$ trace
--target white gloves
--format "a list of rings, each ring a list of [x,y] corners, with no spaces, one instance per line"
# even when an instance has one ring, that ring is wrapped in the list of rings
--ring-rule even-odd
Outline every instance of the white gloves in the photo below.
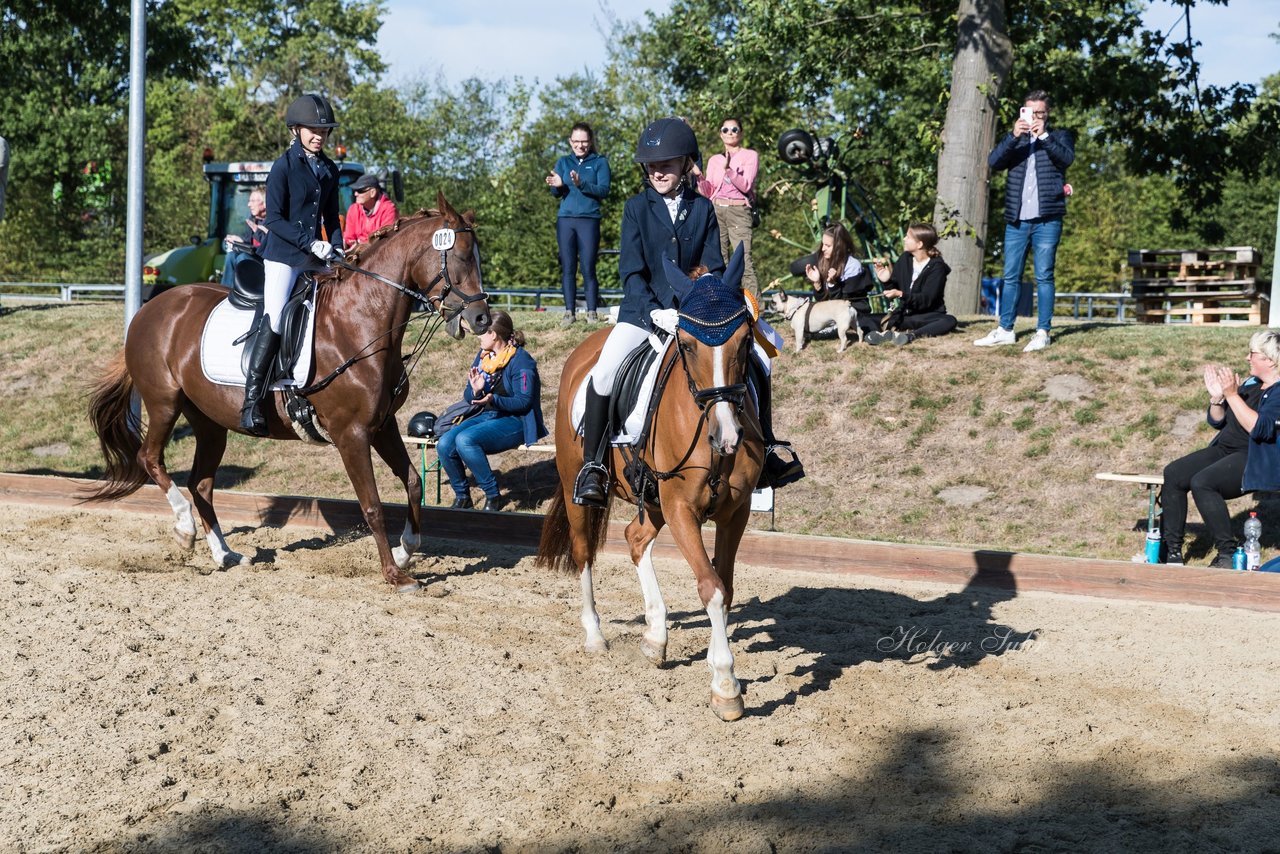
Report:
[[[314,256],[323,261],[328,261],[333,254],[334,248],[329,242],[321,240],[316,240],[311,243],[310,250]]]
[[[678,323],[678,313],[676,309],[655,309],[650,312],[651,321],[654,326],[671,334],[675,334]]]

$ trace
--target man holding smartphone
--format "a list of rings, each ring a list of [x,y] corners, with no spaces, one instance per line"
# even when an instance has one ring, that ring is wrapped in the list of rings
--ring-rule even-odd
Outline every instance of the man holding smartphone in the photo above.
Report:
[[[1011,134],[1000,141],[989,155],[990,169],[1009,171],[1005,197],[1004,280],[999,302],[999,327],[973,343],[985,347],[1015,343],[1014,323],[1026,254],[1031,249],[1037,289],[1037,329],[1023,352],[1038,351],[1049,345],[1055,295],[1054,267],[1066,209],[1065,172],[1074,159],[1074,141],[1069,131],[1048,129],[1049,95],[1037,89],[1027,95]]]

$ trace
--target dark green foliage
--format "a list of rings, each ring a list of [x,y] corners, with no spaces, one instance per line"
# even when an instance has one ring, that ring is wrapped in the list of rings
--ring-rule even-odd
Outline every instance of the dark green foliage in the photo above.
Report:
[[[404,213],[435,204],[437,192],[478,215],[490,287],[556,286],[555,203],[543,181],[575,121],[591,122],[615,177],[602,226],[604,247],[617,246],[621,205],[640,185],[631,150],[645,122],[668,113],[686,116],[699,132],[705,158],[718,150],[718,123],[730,112],[744,120],[746,142],[761,153],[759,192],[765,218],[753,251],[762,285],[783,273],[789,261],[814,245],[806,218],[815,185],[776,156],[775,140],[784,129],[801,126],[839,139],[842,170],[863,187],[893,240],[904,223],[933,214],[937,159],[955,46],[956,0],[905,3],[851,0],[676,0],[669,12],[638,25],[611,23],[609,63],[598,73],[569,75],[536,88],[521,80],[418,81],[396,88],[385,87],[375,41],[385,10],[379,0],[306,0],[297,4],[233,0],[217,5],[178,0],[148,7],[146,253],[166,250],[205,230],[208,189],[199,168],[205,146],[220,160],[274,159],[288,142],[283,107],[302,91],[322,91],[334,100],[342,124],[332,141],[348,146],[350,158],[378,169],[399,168],[405,179]],[[1142,29],[1136,0],[1005,0],[1015,63],[1001,94],[1009,120],[1028,87],[1053,89],[1056,122],[1078,132],[1071,219],[1058,260],[1061,290],[1118,290],[1125,248],[1218,242],[1263,247],[1269,271],[1280,179],[1280,155],[1274,143],[1280,118],[1280,77],[1262,87],[1197,87],[1183,30],[1164,41]],[[16,0],[0,13],[0,113],[12,152],[6,218],[0,225],[0,279],[119,281],[123,274],[129,31],[128,4]],[[987,255],[988,273],[998,269],[1002,175],[996,175]],[[616,262],[606,255],[599,266],[603,287],[617,287]]]

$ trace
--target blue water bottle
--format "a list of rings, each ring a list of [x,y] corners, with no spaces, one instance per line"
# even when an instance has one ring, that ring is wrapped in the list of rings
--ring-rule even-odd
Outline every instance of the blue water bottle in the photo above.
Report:
[[[1247,557],[1243,547],[1238,547],[1233,554],[1233,569],[1242,571],[1247,570]]]
[[[1146,560],[1146,564],[1158,564],[1161,562],[1160,558],[1161,536],[1159,529],[1152,529],[1147,533],[1145,550]]]

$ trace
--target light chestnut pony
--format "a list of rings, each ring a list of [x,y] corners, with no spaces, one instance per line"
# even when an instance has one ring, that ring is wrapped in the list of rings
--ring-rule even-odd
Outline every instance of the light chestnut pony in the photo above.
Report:
[[[669,525],[682,555],[692,569],[712,628],[707,658],[711,671],[711,708],[724,721],[742,717],[744,706],[727,637],[728,612],[732,604],[735,557],[750,514],[750,499],[762,469],[764,446],[755,405],[746,392],[745,376],[753,342],[753,326],[739,286],[744,266],[740,246],[722,278],[706,274],[693,282],[669,261],[666,276],[679,298],[680,312],[675,345],[667,350],[659,371],[656,411],[644,446],[631,449],[647,466],[656,482],[656,500],[648,500],[625,532],[644,598],[646,626],[641,642],[641,651],[659,667],[666,661],[667,615],[651,557],[654,541],[664,524]],[[581,616],[587,652],[601,652],[607,648],[593,600],[592,565],[607,531],[609,510],[572,504],[573,483],[583,462],[582,441],[571,418],[574,395],[601,351],[608,330],[601,330],[582,343],[567,360],[561,379],[555,431],[557,468],[562,482],[544,522],[538,557],[539,565],[579,572],[583,602]],[[611,494],[637,504],[634,488],[624,476],[625,449],[611,450]],[[715,522],[714,560],[709,559],[700,531],[705,521]]]
[[[377,546],[384,579],[400,592],[416,590],[419,582],[405,571],[420,541],[421,480],[402,441],[395,414],[408,395],[408,381],[400,346],[417,295],[447,319],[450,335],[463,338],[462,319],[478,334],[488,328],[491,320],[482,287],[473,213],[460,214],[439,194],[437,211],[422,211],[380,231],[355,261],[373,276],[347,269],[318,285],[315,310],[313,380],[333,379],[308,395],[320,423],[338,450]],[[191,503],[199,516],[216,566],[225,568],[249,561],[227,547],[213,507],[214,480],[231,429],[238,431],[243,388],[214,384],[204,376],[200,354],[201,332],[210,313],[228,295],[225,287],[197,283],[166,291],[142,307],[131,322],[125,345],[91,389],[89,414],[106,460],[105,482],[91,491],[86,501],[109,501],[131,494],[151,479],[163,490],[175,514],[174,538],[186,549],[194,546],[196,532]],[[406,525],[395,550],[389,542],[372,464],[372,447],[405,486],[408,509]],[[188,482],[190,503],[175,485],[165,466],[164,451],[179,415],[186,416],[197,442]],[[271,439],[298,439],[284,410],[284,393],[275,391],[264,404]],[[147,422],[145,430],[133,420],[130,396],[136,391],[141,399]],[[453,245],[445,250],[432,245],[438,231],[444,246],[449,235],[441,229],[453,230]]]

